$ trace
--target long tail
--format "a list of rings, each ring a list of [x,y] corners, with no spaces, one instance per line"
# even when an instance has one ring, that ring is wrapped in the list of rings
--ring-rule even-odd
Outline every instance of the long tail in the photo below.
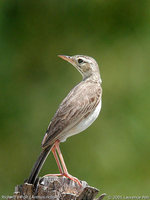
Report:
[[[47,157],[50,152],[52,146],[49,146],[49,147],[43,150],[42,151],[39,156],[33,167],[30,175],[27,181],[27,183],[32,184],[34,184],[39,173],[41,168],[42,168],[43,165]]]

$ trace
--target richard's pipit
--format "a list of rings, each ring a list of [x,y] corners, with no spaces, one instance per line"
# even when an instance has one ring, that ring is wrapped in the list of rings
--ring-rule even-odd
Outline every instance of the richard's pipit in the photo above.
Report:
[[[80,133],[91,125],[99,115],[101,108],[101,99],[102,95],[101,80],[99,69],[97,62],[91,57],[81,55],[71,56],[59,55],[59,57],[69,62],[82,74],[83,80],[71,90],[67,97],[63,100],[54,116],[51,121],[49,125],[43,140],[42,143],[42,151],[35,164],[29,177],[27,183],[34,184],[41,168],[50,151],[52,151],[57,163],[60,173],[55,175],[60,175],[65,176],[71,179],[80,184],[79,180],[69,174],[59,147],[60,142],[64,142],[67,138],[73,135]]]

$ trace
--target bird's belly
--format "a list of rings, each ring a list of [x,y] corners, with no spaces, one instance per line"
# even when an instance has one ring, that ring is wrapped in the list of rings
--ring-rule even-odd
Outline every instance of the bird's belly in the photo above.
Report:
[[[102,105],[101,99],[98,105],[94,111],[90,114],[89,114],[87,118],[83,119],[80,123],[76,125],[67,132],[65,133],[61,139],[61,142],[64,142],[67,138],[71,136],[79,133],[85,130],[86,129],[95,121],[99,114],[101,109],[101,103]]]

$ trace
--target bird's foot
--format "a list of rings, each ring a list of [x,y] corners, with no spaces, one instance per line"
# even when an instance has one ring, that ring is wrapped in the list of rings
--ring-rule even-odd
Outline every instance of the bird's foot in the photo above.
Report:
[[[47,174],[42,177],[51,176],[63,176],[63,174]]]
[[[67,173],[63,173],[62,175],[77,183],[78,183],[81,188],[82,186],[82,185],[79,180],[80,179],[78,179],[75,177]]]
[[[78,179],[75,177],[67,173],[62,173],[64,174],[47,174],[42,177],[51,176],[64,176],[69,179],[79,184],[80,187],[82,187],[82,185],[79,180],[80,179]]]

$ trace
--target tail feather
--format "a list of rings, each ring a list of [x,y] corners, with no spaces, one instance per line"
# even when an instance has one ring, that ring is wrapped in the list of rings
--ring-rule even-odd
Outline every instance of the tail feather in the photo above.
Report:
[[[36,162],[33,167],[29,177],[27,181],[27,183],[32,184],[34,184],[39,173],[47,157],[50,152],[52,146],[49,146],[49,147],[43,150],[42,151],[39,156]]]

